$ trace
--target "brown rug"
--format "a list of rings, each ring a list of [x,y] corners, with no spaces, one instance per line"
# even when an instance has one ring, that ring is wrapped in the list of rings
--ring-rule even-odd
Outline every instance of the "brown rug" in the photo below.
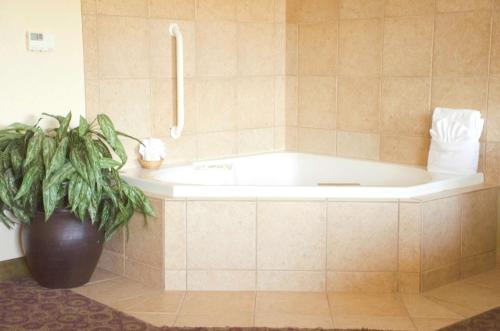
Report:
[[[124,330],[129,331],[156,330],[160,331],[191,330],[195,331],[207,330],[203,328],[186,329],[182,328],[158,328],[90,299],[69,290],[51,290],[40,287],[31,278],[21,278],[16,280],[9,280],[0,283],[0,331],[17,331],[32,330],[61,331],[80,330],[109,331]],[[500,330],[500,307],[442,329],[448,331],[487,331]],[[261,328],[214,328],[210,331],[265,331],[271,329]],[[294,331],[297,329],[280,329]]]
[[[500,307],[496,308],[472,317],[468,319],[461,321],[447,327],[441,329],[441,331],[496,331],[500,330]]]

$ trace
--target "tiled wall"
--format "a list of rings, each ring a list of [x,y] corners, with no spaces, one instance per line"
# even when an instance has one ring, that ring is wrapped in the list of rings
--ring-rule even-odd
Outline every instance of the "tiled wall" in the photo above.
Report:
[[[92,118],[100,112],[110,115],[118,128],[140,138],[154,136],[164,139],[168,148],[168,162],[180,162],[238,154],[244,154],[284,149],[285,117],[284,105],[285,91],[284,63],[285,57],[285,1],[279,0],[82,0],[86,89],[86,105],[87,117]],[[169,130],[174,120],[175,98],[175,40],[169,36],[168,28],[172,21],[180,25],[185,41],[186,105],[186,125],[183,137],[175,142],[169,136]],[[135,143],[129,142],[128,150],[132,156]]]
[[[82,0],[87,116],[91,118],[98,112],[108,113],[120,128],[142,138],[153,136],[160,137],[168,144],[168,162],[180,162],[224,156],[286,149],[351,157],[424,165],[427,157],[431,111],[437,106],[479,109],[488,120],[482,139],[481,168],[486,171],[488,183],[500,183],[500,5],[498,0],[230,0]],[[186,128],[184,136],[176,142],[169,138],[169,129],[174,121],[175,98],[174,41],[167,33],[169,22],[180,23],[185,36],[186,52]],[[128,150],[132,154],[135,143],[129,142]]]
[[[286,143],[287,149],[422,165],[426,164],[432,108],[437,106],[479,109],[487,119],[486,132],[483,136],[483,161],[490,182],[500,182],[500,1],[480,0],[287,0],[287,122]]]

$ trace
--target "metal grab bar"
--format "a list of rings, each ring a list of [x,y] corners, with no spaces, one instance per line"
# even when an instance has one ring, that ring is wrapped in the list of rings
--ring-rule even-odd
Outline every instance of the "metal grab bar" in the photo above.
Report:
[[[177,91],[177,126],[171,127],[171,137],[174,139],[179,139],[181,135],[184,128],[185,117],[184,82],[184,48],[183,37],[179,27],[177,23],[172,23],[169,28],[170,35],[176,38],[176,63]]]

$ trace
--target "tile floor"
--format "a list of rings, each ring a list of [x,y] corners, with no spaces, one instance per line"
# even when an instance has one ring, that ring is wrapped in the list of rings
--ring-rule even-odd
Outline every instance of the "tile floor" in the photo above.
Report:
[[[97,270],[89,284],[74,291],[157,326],[183,326],[194,327],[239,326],[243,327],[258,326],[272,327],[337,328],[366,328],[400,330],[433,330],[445,326],[500,305],[500,268],[418,295],[394,294],[366,294],[291,292],[165,292],[149,289],[138,283],[102,270]]]

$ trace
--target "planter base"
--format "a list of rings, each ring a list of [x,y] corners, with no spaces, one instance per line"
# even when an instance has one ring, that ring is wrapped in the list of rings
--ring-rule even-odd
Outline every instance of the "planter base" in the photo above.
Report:
[[[45,223],[43,213],[37,213],[30,225],[22,227],[22,244],[25,254],[28,267],[33,277],[41,286],[49,288],[72,288],[81,286],[88,282],[94,271],[103,249],[104,233],[98,230],[97,226],[91,224],[90,220],[82,222],[67,209],[58,209]]]

